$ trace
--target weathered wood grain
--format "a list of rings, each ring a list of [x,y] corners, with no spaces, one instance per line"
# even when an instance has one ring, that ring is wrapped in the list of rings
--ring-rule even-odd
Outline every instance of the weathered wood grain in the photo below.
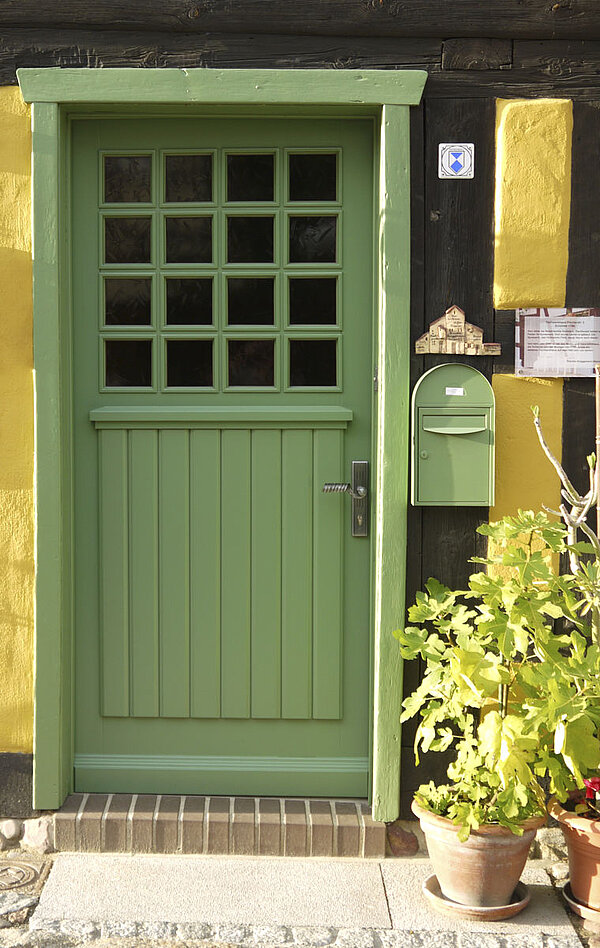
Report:
[[[351,68],[440,67],[441,41],[426,39],[409,40],[396,38],[324,37],[257,34],[198,34],[193,36],[170,33],[110,31],[5,29],[0,32],[0,83],[6,84],[16,83],[15,70],[20,67],[217,67],[245,68],[262,67],[312,67]]]
[[[465,99],[474,98],[515,97],[538,98],[545,97],[576,98],[582,101],[598,100],[600,93],[600,77],[584,77],[580,75],[554,79],[540,75],[539,71],[519,70],[514,67],[510,70],[473,73],[471,70],[441,72],[431,68],[425,91],[426,98],[435,98]]]
[[[593,379],[568,379],[564,381],[563,394],[562,464],[574,485],[581,493],[585,493],[590,485],[586,457],[595,450],[595,404]],[[593,512],[589,519],[590,525],[595,528]]]
[[[419,334],[453,302],[465,309],[468,320],[483,328],[486,340],[493,340],[494,316],[492,304],[494,151],[495,110],[493,100],[433,101],[428,99],[423,108],[425,118],[424,155],[419,159],[419,122],[413,118],[412,205],[412,283],[411,347]],[[481,551],[481,540],[474,530],[488,517],[488,508],[424,508],[419,512],[412,507],[409,514],[409,542],[407,564],[407,603],[413,602],[415,589],[421,587],[431,575],[454,588],[463,588],[472,569],[469,558]],[[403,730],[401,813],[409,817],[412,794],[418,785],[430,779],[443,782],[449,755],[430,754],[426,756],[417,770],[414,765],[412,746],[415,722],[409,722]],[[476,145],[475,178],[471,181],[439,180],[437,166],[438,144],[445,141],[470,141]],[[454,360],[451,355],[412,358],[413,384],[421,373],[436,364]],[[405,669],[404,693],[408,694],[416,685],[423,670],[411,662]],[[460,356],[455,360],[470,363],[490,378],[493,360]]]
[[[462,59],[448,56],[448,42],[468,49],[470,43],[481,44],[481,40],[454,40],[445,42],[445,69],[441,68],[443,40],[424,37],[410,39],[389,35],[380,37],[337,35],[322,36],[260,33],[184,33],[118,30],[40,29],[0,29],[0,84],[16,84],[15,70],[20,67],[122,67],[327,68],[428,68],[429,78],[425,92],[427,97],[460,98],[504,96],[572,96],[584,101],[600,99],[600,42],[566,41],[515,42],[515,61],[510,69],[500,64],[493,69],[491,56],[487,70],[476,69],[475,60],[466,54]],[[502,46],[504,41],[489,41]]]
[[[444,40],[442,55],[442,70],[465,70],[484,71],[510,68],[512,64],[512,40],[499,39],[460,38]]]
[[[569,256],[566,289],[566,303],[570,306],[600,306],[600,191],[590,183],[596,181],[598,170],[598,156],[600,152],[600,101],[586,103],[574,102],[573,120],[572,173],[571,196],[571,216],[569,236]]]
[[[34,22],[41,27],[68,29],[87,27],[120,30],[152,29],[178,32],[197,33],[205,31],[283,33],[323,35],[341,34],[356,35],[547,38],[600,38],[600,8],[596,0],[500,0],[476,3],[471,0],[429,0],[425,3],[414,0],[297,0],[293,3],[274,3],[269,0],[130,0],[127,4],[114,0],[84,4],[77,0],[64,0],[58,5],[55,0],[3,0],[0,9],[0,25],[25,27]]]
[[[499,373],[510,374],[514,373],[515,331],[515,310],[510,310],[502,311],[497,309],[494,316],[494,341],[500,343],[502,348],[501,356],[494,360],[494,372]]]
[[[515,69],[537,73],[540,78],[573,80],[578,79],[600,77],[600,41],[590,40],[567,41],[547,40],[519,41],[514,43],[513,64]]]
[[[464,309],[467,320],[484,329],[484,341],[492,341],[493,325],[492,287],[493,281],[493,199],[495,160],[495,105],[492,99],[483,101],[448,100],[441,102],[430,99],[426,104],[425,184],[425,321],[427,326],[453,303]],[[475,146],[475,177],[471,180],[444,180],[438,178],[438,145],[443,142],[472,142]],[[476,358],[471,363],[482,371],[490,368],[487,358]],[[449,359],[430,356],[426,360],[427,367]]]

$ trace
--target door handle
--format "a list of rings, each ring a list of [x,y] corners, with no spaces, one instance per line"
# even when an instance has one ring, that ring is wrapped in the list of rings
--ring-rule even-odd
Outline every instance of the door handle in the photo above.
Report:
[[[352,483],[325,483],[322,489],[324,493],[349,493],[352,499],[351,506],[351,535],[355,537],[366,537],[368,533],[368,487],[369,461],[352,461]]]

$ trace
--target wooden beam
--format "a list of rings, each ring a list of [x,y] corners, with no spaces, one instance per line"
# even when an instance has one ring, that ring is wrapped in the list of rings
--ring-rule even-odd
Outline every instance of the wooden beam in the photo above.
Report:
[[[471,71],[441,72],[430,71],[425,94],[428,99],[435,98],[467,99],[472,98],[537,98],[542,97],[575,98],[585,101],[594,101],[600,99],[600,74],[591,78],[573,77],[560,78],[543,77],[537,72],[526,70],[518,71],[513,66],[512,70],[475,73]]]
[[[323,37],[271,34],[205,33],[189,35],[177,33],[139,32],[108,30],[7,29],[0,31],[0,85],[16,84],[16,69],[24,67],[186,67],[254,68],[259,67],[284,68],[390,68],[409,65],[419,67],[439,67],[441,55],[441,40],[334,36]]]
[[[462,38],[458,39],[449,39],[443,42],[442,63],[442,70],[467,70],[484,71],[510,68],[512,64],[512,41],[501,39],[487,39]]]
[[[514,44],[514,68],[537,76],[541,79],[562,80],[572,83],[583,80],[597,79],[600,71],[600,42],[594,40],[588,41],[540,41],[519,41]]]
[[[125,4],[120,0],[107,0],[85,4],[76,0],[16,0],[2,0],[0,7],[0,26],[29,27],[34,23],[39,27],[67,29],[90,28],[137,31],[141,29],[191,33],[205,32],[282,33],[318,35],[493,37],[498,38],[600,38],[600,5],[594,0],[489,0],[485,4],[474,0],[429,0],[425,3],[414,0],[296,0],[292,3],[275,3],[271,0],[233,0],[217,3],[212,0],[130,0]]]
[[[596,306],[598,298],[598,277],[597,262],[600,243],[600,195],[597,188],[590,186],[597,174],[598,156],[600,148],[600,113],[598,101],[588,103],[578,102],[573,103],[573,125],[571,179],[571,199],[568,262],[566,285],[566,305],[573,307]],[[592,449],[588,444],[586,450],[589,454]],[[600,100],[600,91],[596,95]]]

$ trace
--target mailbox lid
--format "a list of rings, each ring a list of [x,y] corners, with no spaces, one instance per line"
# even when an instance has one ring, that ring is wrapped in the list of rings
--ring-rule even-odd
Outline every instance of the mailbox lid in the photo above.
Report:
[[[447,363],[432,368],[419,379],[413,393],[413,407],[470,408],[492,408],[494,404],[494,393],[489,381],[473,366],[461,363]]]

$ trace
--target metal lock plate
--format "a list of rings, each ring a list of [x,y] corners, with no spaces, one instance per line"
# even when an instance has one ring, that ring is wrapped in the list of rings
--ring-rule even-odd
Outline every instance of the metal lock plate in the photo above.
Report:
[[[368,497],[369,475],[369,461],[352,461],[352,478],[351,483],[324,483],[323,488],[323,493],[346,493],[351,495],[351,535],[355,537],[366,537],[368,533]]]
[[[352,461],[352,478],[351,482],[352,490],[352,500],[351,504],[352,508],[352,536],[357,537],[364,537],[368,536],[368,498],[369,476],[369,461]],[[361,493],[364,490],[363,496],[356,496]]]

